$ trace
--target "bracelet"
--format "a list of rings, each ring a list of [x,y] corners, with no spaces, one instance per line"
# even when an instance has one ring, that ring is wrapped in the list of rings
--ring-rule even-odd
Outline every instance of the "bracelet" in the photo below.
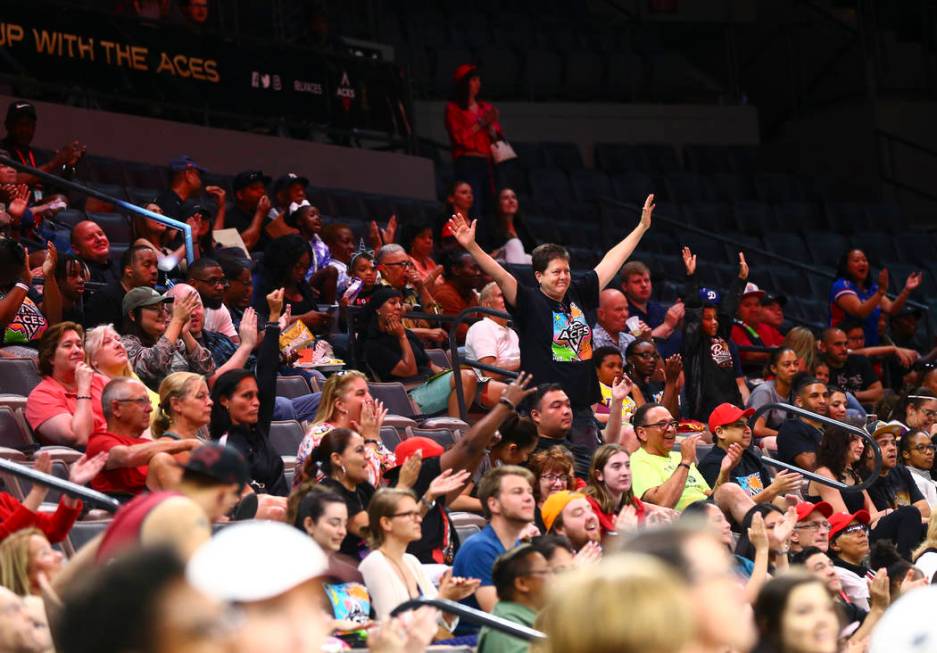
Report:
[[[17,287],[28,293],[30,289],[30,286],[23,282],[17,282],[14,287]]]
[[[93,398],[89,395],[77,395],[76,398],[78,400],[90,400]]]
[[[516,411],[516,405],[506,397],[501,397],[498,402],[499,403],[504,405],[508,407],[511,411]]]
[[[678,464],[677,468],[684,467],[688,468],[686,469],[688,470],[692,469],[691,468],[690,464],[684,462],[680,462],[682,463]]]

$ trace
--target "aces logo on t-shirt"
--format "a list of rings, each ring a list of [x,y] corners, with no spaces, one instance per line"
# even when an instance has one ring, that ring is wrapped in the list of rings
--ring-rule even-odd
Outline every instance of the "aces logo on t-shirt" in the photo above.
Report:
[[[553,360],[557,362],[574,362],[592,359],[591,330],[582,311],[575,303],[571,303],[569,313],[553,311],[553,339],[552,346]]]
[[[732,355],[729,347],[726,341],[717,337],[712,339],[710,351],[712,359],[716,366],[723,368],[730,368],[734,366]]]

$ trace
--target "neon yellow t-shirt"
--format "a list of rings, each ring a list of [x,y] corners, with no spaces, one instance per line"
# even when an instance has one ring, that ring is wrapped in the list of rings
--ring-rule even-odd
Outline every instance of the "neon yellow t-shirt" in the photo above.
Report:
[[[671,452],[668,457],[653,455],[640,448],[631,455],[632,485],[634,495],[642,499],[645,492],[664,483],[673,475],[681,461],[681,456],[679,452]],[[707,499],[707,493],[710,488],[696,466],[692,464],[689,471],[683,493],[674,507],[677,511],[681,511],[694,502]]]

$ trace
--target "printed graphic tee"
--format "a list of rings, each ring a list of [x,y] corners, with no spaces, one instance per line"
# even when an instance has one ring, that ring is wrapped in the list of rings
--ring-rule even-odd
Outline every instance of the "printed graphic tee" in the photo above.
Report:
[[[702,358],[701,374],[702,392],[701,419],[706,419],[715,407],[722,403],[727,402],[737,406],[742,405],[742,399],[735,379],[743,375],[740,366],[738,352],[733,344],[718,336],[709,338],[709,351]]]
[[[556,383],[562,385],[574,407],[588,407],[602,399],[592,357],[592,331],[584,312],[594,310],[598,303],[598,278],[593,270],[584,277],[573,281],[561,302],[548,297],[537,287],[530,287],[518,282],[516,305],[508,307],[513,319],[514,328],[518,332],[521,352],[521,369],[533,374],[533,384]]]

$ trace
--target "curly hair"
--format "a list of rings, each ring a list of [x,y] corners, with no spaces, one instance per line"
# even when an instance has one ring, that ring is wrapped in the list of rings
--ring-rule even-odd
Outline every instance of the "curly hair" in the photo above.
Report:
[[[571,453],[564,447],[556,445],[547,449],[536,452],[529,461],[529,468],[536,478],[533,484],[534,496],[538,503],[545,498],[540,496],[539,482],[542,475],[552,471],[558,471],[567,475],[567,490],[574,490],[574,468],[575,462]]]
[[[299,235],[291,234],[274,239],[269,242],[264,252],[264,256],[260,266],[269,282],[276,288],[288,285],[289,277],[293,268],[297,262],[304,254],[312,256],[311,249],[309,243]]]
[[[817,453],[817,466],[829,468],[837,480],[841,479],[853,467],[846,461],[851,441],[854,436],[844,429],[837,427],[828,427],[824,431]]]

